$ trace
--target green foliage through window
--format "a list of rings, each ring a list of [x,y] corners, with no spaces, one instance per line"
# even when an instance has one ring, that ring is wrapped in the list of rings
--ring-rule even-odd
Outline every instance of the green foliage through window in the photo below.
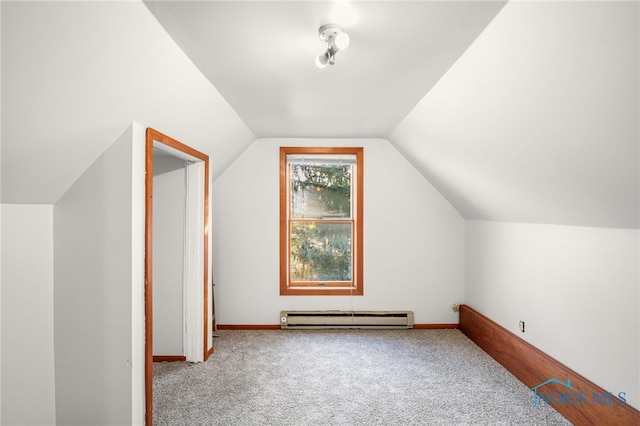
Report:
[[[321,166],[291,163],[292,216],[296,218],[309,217],[316,218],[341,217],[350,218],[351,214],[351,166]]]
[[[327,223],[312,221],[293,222],[290,231],[290,252],[291,256],[290,273],[290,281],[350,281],[352,277],[351,271],[352,267],[351,260],[351,223]]]

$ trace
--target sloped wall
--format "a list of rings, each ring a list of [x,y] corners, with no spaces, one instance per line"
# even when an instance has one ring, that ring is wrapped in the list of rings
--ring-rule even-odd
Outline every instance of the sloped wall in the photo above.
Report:
[[[255,138],[239,116],[169,35],[141,1],[55,2],[3,2],[2,34],[8,36],[2,47],[3,69],[3,144],[6,148],[2,168],[3,180],[2,201],[12,203],[55,203],[88,166],[134,121],[156,129],[211,156],[211,176],[219,175]],[[23,161],[25,154],[27,150],[30,161]]]
[[[389,139],[467,219],[527,223],[543,223],[585,226],[636,228],[640,226],[640,39],[640,3],[624,1],[510,1],[468,49],[393,132]]]
[[[452,207],[407,161],[388,141],[379,139],[341,140],[311,139],[260,139],[253,143],[242,155],[213,185],[213,251],[216,299],[216,314],[219,324],[279,324],[279,311],[285,309],[342,309],[346,310],[409,309],[415,311],[415,323],[457,323],[457,317],[449,306],[462,300],[464,283],[464,220]],[[364,146],[364,296],[279,296],[279,150],[279,146]]]

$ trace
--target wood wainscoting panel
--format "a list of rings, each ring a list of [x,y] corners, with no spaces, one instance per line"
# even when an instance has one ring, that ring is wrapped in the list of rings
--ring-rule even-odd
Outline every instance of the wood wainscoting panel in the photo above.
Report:
[[[551,406],[575,425],[640,425],[640,412],[616,397],[616,392],[629,391],[625,389],[615,390],[612,394],[548,355],[483,315],[466,305],[460,305],[459,330],[502,365],[529,388],[534,388],[550,379],[556,379],[564,384],[570,383],[571,389],[556,382],[545,384],[540,390],[546,395],[553,395]],[[532,390],[532,404],[535,399]]]
[[[420,324],[414,324],[413,328],[416,329],[457,329],[459,324],[455,323],[447,323],[431,324],[424,323]]]

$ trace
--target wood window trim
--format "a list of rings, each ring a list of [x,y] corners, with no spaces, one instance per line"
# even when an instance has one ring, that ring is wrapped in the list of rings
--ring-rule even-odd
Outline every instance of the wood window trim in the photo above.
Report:
[[[364,149],[360,147],[280,147],[280,154],[280,284],[280,295],[311,295],[316,296],[327,295],[364,295],[363,276],[363,232],[364,214]],[[312,154],[356,155],[355,199],[356,205],[353,213],[355,218],[353,252],[354,263],[353,270],[353,286],[318,285],[293,287],[289,285],[288,263],[289,259],[288,236],[288,196],[287,155]]]

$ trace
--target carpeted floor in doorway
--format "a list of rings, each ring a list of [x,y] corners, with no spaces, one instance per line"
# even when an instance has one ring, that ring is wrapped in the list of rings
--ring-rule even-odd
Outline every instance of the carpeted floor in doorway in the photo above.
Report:
[[[571,424],[549,406],[533,407],[533,394],[528,388],[457,330],[273,330],[269,331],[220,331],[214,341],[215,351],[206,363],[154,363],[154,425],[407,425],[566,425]]]

